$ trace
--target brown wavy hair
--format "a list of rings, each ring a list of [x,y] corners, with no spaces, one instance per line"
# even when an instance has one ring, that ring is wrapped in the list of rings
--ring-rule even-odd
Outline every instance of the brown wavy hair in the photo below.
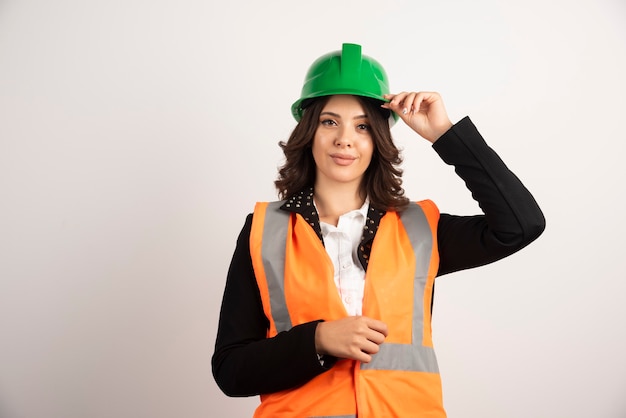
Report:
[[[372,159],[365,173],[360,186],[362,194],[369,197],[371,206],[381,209],[400,211],[408,206],[409,200],[404,195],[404,191],[402,187],[402,170],[398,167],[403,161],[399,150],[395,145],[391,135],[389,123],[390,111],[380,107],[380,101],[359,96],[353,96],[357,98],[368,116],[374,148]],[[283,151],[285,158],[285,163],[279,168],[278,177],[275,183],[280,198],[285,199],[306,188],[314,186],[316,175],[316,166],[313,158],[312,147],[314,136],[319,123],[319,119],[321,112],[331,96],[319,97],[306,103],[301,121],[296,125],[287,142],[280,141],[279,145]]]

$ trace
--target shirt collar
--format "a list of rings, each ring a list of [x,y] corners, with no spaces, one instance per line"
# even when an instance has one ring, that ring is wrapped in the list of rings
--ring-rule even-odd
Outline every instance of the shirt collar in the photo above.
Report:
[[[361,215],[362,219],[367,219],[368,210],[369,206],[369,200],[370,199],[366,198],[363,204],[359,209],[355,209],[345,213],[345,214],[340,215],[341,218],[341,216],[350,215],[350,217],[355,216]],[[317,212],[317,207],[314,201],[313,202],[314,206]]]

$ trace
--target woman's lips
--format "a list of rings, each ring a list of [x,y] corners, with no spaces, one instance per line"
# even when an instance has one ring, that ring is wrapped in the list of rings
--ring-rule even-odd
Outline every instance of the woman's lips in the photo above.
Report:
[[[349,155],[345,154],[332,154],[330,155],[334,162],[339,165],[346,166],[352,164],[357,158],[354,156]]]

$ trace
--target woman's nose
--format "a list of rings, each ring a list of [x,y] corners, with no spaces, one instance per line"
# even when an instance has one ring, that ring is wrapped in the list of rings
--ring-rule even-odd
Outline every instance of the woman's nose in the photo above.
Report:
[[[337,136],[335,140],[335,146],[344,147],[351,147],[352,145],[352,139],[349,132],[345,129],[341,129],[337,132]]]

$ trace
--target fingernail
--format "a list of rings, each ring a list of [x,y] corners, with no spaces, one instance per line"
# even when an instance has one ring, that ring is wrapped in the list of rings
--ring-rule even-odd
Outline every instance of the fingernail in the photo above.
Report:
[[[405,116],[408,112],[407,108],[403,108],[402,112]]]

